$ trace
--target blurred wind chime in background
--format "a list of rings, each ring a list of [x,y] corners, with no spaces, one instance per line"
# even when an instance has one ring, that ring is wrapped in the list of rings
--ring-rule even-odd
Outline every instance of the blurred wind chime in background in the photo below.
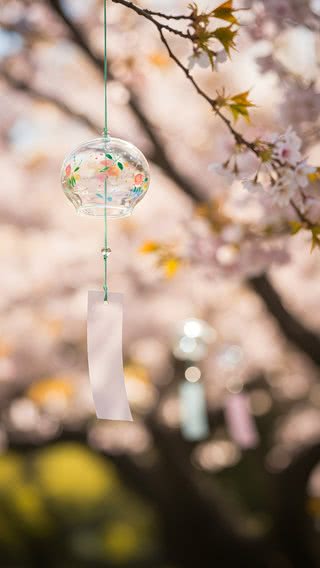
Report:
[[[227,430],[230,437],[241,449],[246,450],[254,448],[259,444],[259,437],[255,421],[252,413],[249,395],[244,390],[244,385],[241,379],[241,368],[243,361],[243,352],[239,345],[226,345],[219,355],[218,362],[223,375],[225,387],[226,395],[224,399],[224,417]]]
[[[173,344],[173,356],[184,363],[184,380],[180,381],[179,390],[180,424],[182,434],[187,441],[200,441],[206,439],[210,433],[207,405],[201,367],[202,360],[208,356],[210,347],[217,339],[217,331],[205,321],[195,318],[189,318],[180,322],[176,329]],[[218,355],[218,363],[222,373],[225,385],[224,408],[224,417],[226,428],[231,439],[243,450],[253,448],[260,442],[254,419],[251,412],[249,396],[242,392],[243,385],[240,379],[240,370],[242,355],[242,349],[236,345],[227,345]]]
[[[147,161],[141,151],[129,142],[108,136],[108,108],[107,91],[108,77],[107,54],[107,15],[106,0],[104,0],[104,127],[102,137],[94,139],[80,145],[67,156],[62,167],[61,181],[64,193],[73,204],[79,214],[102,217],[104,221],[104,245],[101,251],[104,263],[104,278],[103,291],[88,291],[88,313],[87,334],[89,374],[97,418],[120,420],[132,420],[124,380],[122,350],[123,294],[108,292],[108,257],[111,251],[108,245],[108,217],[117,219],[131,215],[134,208],[147,192],[150,181],[149,167]]]
[[[184,379],[179,386],[180,415],[181,431],[186,440],[195,441],[205,439],[209,434],[209,427],[205,393],[202,380],[200,381],[202,373],[199,365],[201,361],[208,353],[209,346],[216,338],[216,331],[204,321],[196,318],[188,318],[180,323],[177,327],[173,347],[173,353],[176,358],[184,362]]]

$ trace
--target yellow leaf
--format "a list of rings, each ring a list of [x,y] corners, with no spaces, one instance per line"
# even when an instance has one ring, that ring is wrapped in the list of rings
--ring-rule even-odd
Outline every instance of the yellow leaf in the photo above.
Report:
[[[311,230],[312,235],[311,252],[317,247],[320,248],[320,237],[319,239],[320,231],[320,226],[316,225],[317,226],[313,226]]]
[[[229,22],[233,24],[238,24],[238,21],[233,12],[233,4],[232,0],[228,0],[219,6],[214,10],[213,10],[211,14],[216,18],[224,20]]]
[[[237,94],[229,98],[230,103],[226,103],[231,112],[235,121],[240,117],[238,116],[243,116],[250,123],[250,116],[249,118],[248,108],[255,106],[248,98],[250,90]]]
[[[301,222],[295,221],[290,221],[289,224],[291,228],[291,234],[294,235],[298,233],[302,228],[303,226]]]
[[[320,167],[318,167],[315,172],[308,174],[308,176],[307,176],[310,182],[313,183],[319,180],[320,180]]]
[[[261,151],[260,151],[259,155],[261,159],[263,162],[267,162],[271,159],[273,151],[272,148],[267,148],[269,149],[265,149]]]
[[[176,273],[181,264],[181,262],[178,258],[172,257],[163,261],[162,265],[164,269],[165,275],[168,278],[172,278]]]
[[[253,107],[257,106],[253,104],[248,98],[250,92],[248,89],[247,91],[237,94],[231,97],[231,100],[236,104],[238,104],[247,107]]]
[[[140,247],[139,251],[140,253],[145,254],[152,253],[158,251],[160,247],[159,244],[154,241],[147,241]]]

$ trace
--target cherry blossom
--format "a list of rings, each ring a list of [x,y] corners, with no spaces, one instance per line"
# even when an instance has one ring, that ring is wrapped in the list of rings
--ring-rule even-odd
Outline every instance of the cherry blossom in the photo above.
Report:
[[[188,66],[191,71],[197,64],[200,68],[204,69],[208,68],[211,66],[211,62],[209,57],[207,53],[205,52],[201,52],[203,53],[195,53],[188,57]]]
[[[316,168],[307,164],[306,160],[303,160],[303,161],[299,163],[295,169],[295,178],[297,183],[300,188],[305,188],[308,186],[309,182],[308,175],[314,173],[316,170]]]
[[[295,166],[301,159],[301,151],[300,153],[302,142],[298,136],[293,130],[291,126],[289,126],[285,133],[277,138],[274,145],[273,156],[276,159],[282,164],[289,164]]]
[[[272,196],[273,202],[281,207],[288,206],[295,195],[298,187],[294,171],[288,168],[284,168],[278,171],[279,177],[275,184],[270,186],[269,191]]]
[[[251,180],[252,179],[245,179],[247,180],[243,180],[243,187],[248,191],[251,193],[256,193],[261,192],[264,188],[262,184],[255,179]]]
[[[208,169],[209,172],[218,174],[219,175],[225,177],[229,180],[232,181],[238,178],[238,173],[236,165],[232,168],[229,160],[223,164],[216,162],[209,164]]]

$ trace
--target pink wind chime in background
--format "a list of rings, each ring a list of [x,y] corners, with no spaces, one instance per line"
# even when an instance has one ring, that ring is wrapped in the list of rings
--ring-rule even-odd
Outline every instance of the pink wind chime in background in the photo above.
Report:
[[[88,359],[90,379],[97,418],[120,420],[132,420],[125,387],[123,369],[122,350],[123,296],[117,293],[108,293],[107,274],[108,257],[111,251],[108,245],[107,217],[118,219],[131,215],[134,208],[147,192],[150,181],[149,167],[146,159],[140,150],[127,141],[109,137],[108,126],[107,83],[108,76],[107,61],[107,21],[106,0],[104,1],[104,128],[102,137],[81,144],[66,157],[62,166],[61,181],[64,193],[73,204],[79,214],[102,217],[104,221],[104,245],[101,251],[104,262],[104,278],[103,291],[88,291]]]

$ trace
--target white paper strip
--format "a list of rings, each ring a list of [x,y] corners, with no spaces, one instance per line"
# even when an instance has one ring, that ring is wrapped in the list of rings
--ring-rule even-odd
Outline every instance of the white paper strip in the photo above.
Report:
[[[198,382],[194,383],[183,381],[179,387],[180,395],[181,428],[184,438],[191,441],[206,439],[209,434],[209,428],[207,415],[206,400],[203,385]]]
[[[259,442],[259,435],[252,415],[250,411],[249,400],[247,395],[242,393],[234,394],[228,396],[225,401],[225,417],[229,433],[231,437],[241,448],[246,449],[255,448]]]
[[[104,302],[104,293],[99,291],[88,291],[88,313],[87,330],[88,360],[90,380],[97,417],[103,419],[132,421],[132,417],[128,402],[124,379],[122,349],[123,295],[116,293],[109,293],[108,302]]]

